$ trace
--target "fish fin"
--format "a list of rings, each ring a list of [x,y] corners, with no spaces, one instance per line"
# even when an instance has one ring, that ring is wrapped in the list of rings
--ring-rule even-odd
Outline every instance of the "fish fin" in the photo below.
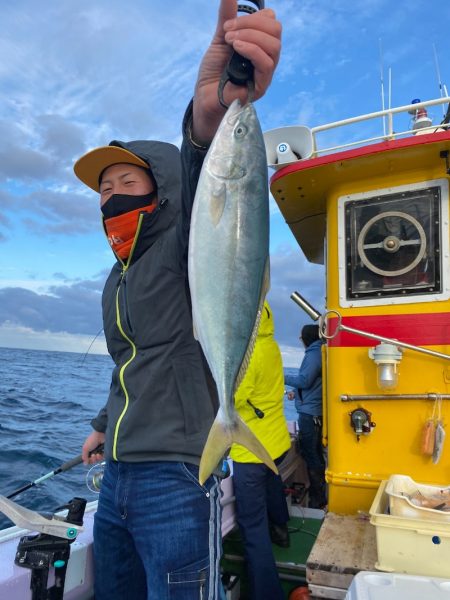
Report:
[[[196,341],[200,341],[199,340],[197,333],[196,325],[194,319],[193,321],[193,336]]]
[[[213,189],[210,199],[209,204],[209,211],[212,222],[214,226],[217,226],[223,214],[225,206],[226,200],[226,187],[222,182],[217,188]]]
[[[226,427],[216,418],[212,426],[201,457],[199,472],[199,483],[202,485],[213,472],[227,451],[234,442],[240,444],[249,450],[272,470],[276,474],[278,474],[278,469],[267,451],[255,435],[241,418],[238,415],[236,421],[231,427]]]
[[[263,308],[266,295],[270,287],[270,260],[267,256],[264,272],[257,314],[255,322],[244,357],[237,375],[234,388],[234,393],[237,391],[246,373],[256,341]]]

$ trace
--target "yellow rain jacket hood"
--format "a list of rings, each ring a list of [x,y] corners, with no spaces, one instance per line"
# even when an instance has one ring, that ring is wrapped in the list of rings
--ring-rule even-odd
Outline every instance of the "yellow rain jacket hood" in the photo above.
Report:
[[[277,343],[274,338],[274,329],[273,316],[269,304],[265,301],[262,313],[256,341],[247,371],[235,395],[236,408],[242,418],[268,451],[272,459],[276,459],[290,448],[291,442],[283,409],[284,389],[284,375],[281,354]],[[233,460],[246,463],[262,463],[255,455],[239,444],[233,444],[230,455]],[[258,418],[253,407],[246,400],[250,400],[254,407],[264,413],[264,418]]]

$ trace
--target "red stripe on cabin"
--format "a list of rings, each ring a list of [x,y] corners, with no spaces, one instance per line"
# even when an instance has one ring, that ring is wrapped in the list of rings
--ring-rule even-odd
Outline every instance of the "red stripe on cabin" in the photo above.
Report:
[[[385,141],[379,143],[366,145],[349,150],[345,150],[325,155],[307,159],[300,160],[285,167],[280,167],[270,179],[270,185],[272,185],[278,180],[292,173],[333,163],[381,153],[402,148],[429,144],[444,141],[450,138],[450,131],[445,131],[436,133],[426,134],[393,140]]]
[[[346,317],[342,319],[342,325],[385,337],[396,339],[402,342],[416,345],[429,346],[450,344],[450,313],[429,313],[427,314],[410,314],[363,316]],[[340,331],[334,338],[328,341],[329,347],[365,347],[375,345],[376,341],[350,332]],[[337,325],[337,318],[331,316],[328,320],[328,329],[330,333],[334,332]]]

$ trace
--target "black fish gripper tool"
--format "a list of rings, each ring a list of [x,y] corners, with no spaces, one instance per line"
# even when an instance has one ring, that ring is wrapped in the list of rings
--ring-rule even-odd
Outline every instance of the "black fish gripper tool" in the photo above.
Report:
[[[224,108],[228,108],[223,96],[225,86],[229,82],[239,86],[247,85],[248,91],[248,100],[252,101],[254,94],[254,67],[250,60],[247,59],[234,51],[223,73],[219,82],[218,91],[219,102]],[[238,4],[237,11],[252,14],[260,10],[264,9],[265,0],[249,0],[258,8],[244,4]]]

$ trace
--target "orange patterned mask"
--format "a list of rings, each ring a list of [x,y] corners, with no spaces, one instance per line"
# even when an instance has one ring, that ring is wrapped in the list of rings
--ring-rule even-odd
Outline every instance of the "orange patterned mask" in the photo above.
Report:
[[[129,256],[134,240],[139,219],[139,215],[143,212],[152,213],[156,207],[156,204],[151,204],[146,206],[127,212],[118,216],[109,218],[104,220],[108,241],[114,251],[122,260],[126,260]]]

